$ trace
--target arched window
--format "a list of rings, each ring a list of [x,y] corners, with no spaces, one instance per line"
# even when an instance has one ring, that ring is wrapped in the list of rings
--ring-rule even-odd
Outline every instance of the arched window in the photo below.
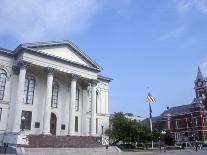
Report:
[[[79,104],[80,98],[79,100],[80,96],[80,89],[78,87],[76,90],[76,97],[75,110],[78,111],[79,111]]]
[[[5,87],[7,75],[5,71],[2,69],[0,69],[0,100],[3,100],[4,96]]]
[[[52,90],[52,94],[51,107],[56,108],[57,108],[58,104],[58,91],[59,87],[57,82],[53,82]]]
[[[33,104],[34,92],[35,85],[35,81],[34,77],[30,76],[26,76],[24,88],[24,103],[27,104]]]

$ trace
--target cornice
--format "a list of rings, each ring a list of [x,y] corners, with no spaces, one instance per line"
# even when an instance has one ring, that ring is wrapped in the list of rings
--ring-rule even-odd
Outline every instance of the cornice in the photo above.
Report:
[[[98,75],[98,80],[106,82],[111,82],[113,79],[114,81],[114,79],[100,75]]]
[[[83,51],[76,45],[70,41],[68,40],[64,40],[62,41],[52,41],[44,42],[28,43],[22,44],[19,46],[24,47],[34,48],[43,47],[51,47],[64,45],[69,47],[71,48],[80,56],[85,60],[94,66],[94,67],[100,69],[98,70],[102,70],[104,69],[93,60]]]
[[[54,60],[69,64],[74,66],[86,69],[97,73],[101,71],[100,70],[92,67],[88,66],[75,62],[62,58],[58,57],[59,56],[54,56],[50,54],[49,54],[39,51],[34,50],[29,48],[23,47],[22,50],[26,50],[25,51],[36,55],[40,55],[46,57],[46,58],[50,58]],[[18,54],[19,54],[24,51],[19,51]]]
[[[10,57],[14,57],[14,55],[13,51],[7,49],[1,48],[0,49],[0,54],[5,55]]]

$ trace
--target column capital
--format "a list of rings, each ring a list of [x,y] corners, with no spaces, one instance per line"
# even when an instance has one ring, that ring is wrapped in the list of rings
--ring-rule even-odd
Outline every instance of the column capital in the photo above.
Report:
[[[93,87],[98,86],[96,85],[100,82],[97,80],[93,80],[95,79],[91,80],[91,86],[95,86]]]
[[[26,61],[20,60],[22,61],[18,61],[17,66],[21,69],[26,69],[32,64]]]
[[[71,80],[76,81],[80,78],[80,76],[76,74],[71,74]]]
[[[45,71],[47,71],[48,75],[53,75],[55,71],[56,73],[57,70],[56,69],[49,67],[47,67],[46,66]]]

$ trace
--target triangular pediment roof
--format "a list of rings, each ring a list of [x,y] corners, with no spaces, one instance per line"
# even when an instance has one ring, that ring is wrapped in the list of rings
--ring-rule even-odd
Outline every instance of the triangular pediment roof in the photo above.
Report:
[[[68,41],[55,41],[45,42],[29,43],[21,44],[15,51],[17,52],[21,50],[19,49],[22,49],[39,53],[62,60],[70,62],[75,64],[94,69],[98,71],[102,71],[102,67],[100,66],[93,60],[84,52],[74,44],[70,41],[66,40]]]

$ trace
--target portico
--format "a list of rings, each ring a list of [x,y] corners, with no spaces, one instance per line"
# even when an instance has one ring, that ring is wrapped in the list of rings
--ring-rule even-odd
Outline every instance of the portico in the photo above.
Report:
[[[20,45],[15,51],[13,56],[16,60],[11,67],[12,79],[9,84],[13,86],[13,90],[11,92],[11,102],[9,111],[8,124],[4,131],[11,131],[9,132],[18,133],[22,127],[26,133],[33,134],[43,134],[47,135],[52,134],[58,135],[97,136],[101,134],[101,123],[107,128],[109,124],[108,103],[108,85],[111,80],[112,79],[97,75],[103,69],[98,65],[83,52],[70,42],[66,41],[61,42],[51,42]]]

